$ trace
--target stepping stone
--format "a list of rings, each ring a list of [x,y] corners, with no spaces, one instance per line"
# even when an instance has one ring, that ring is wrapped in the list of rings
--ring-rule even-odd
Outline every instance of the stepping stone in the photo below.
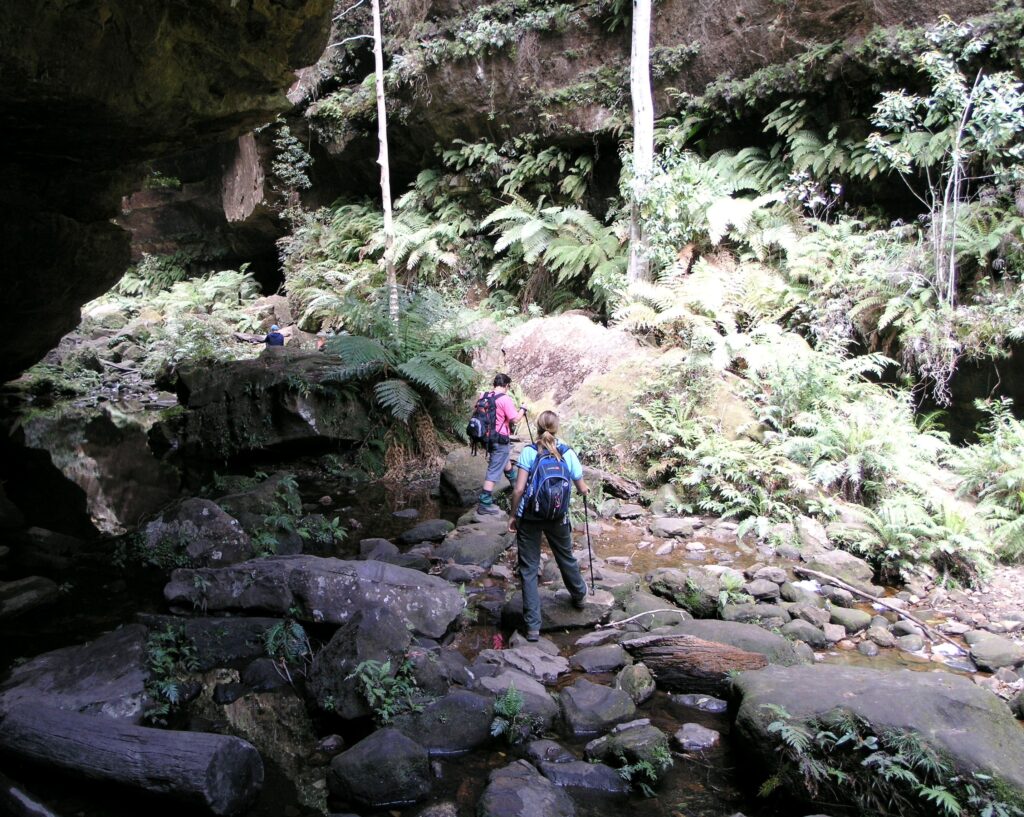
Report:
[[[685,723],[673,736],[674,743],[685,752],[698,752],[707,750],[717,744],[720,738],[720,733],[696,723]]]
[[[588,673],[599,673],[616,671],[632,661],[626,651],[618,644],[609,645],[586,648],[572,656],[569,662],[572,667]]]
[[[519,760],[507,766],[493,771],[489,774],[488,785],[477,805],[476,817],[566,817],[575,817],[575,808],[572,799],[567,792],[559,788],[539,773],[535,767],[525,760]]]
[[[843,626],[847,634],[852,635],[866,629],[871,622],[872,616],[864,611],[850,608],[838,607],[833,607],[831,611],[831,622]]]
[[[1017,643],[1005,637],[980,630],[974,630],[966,633],[965,638],[970,648],[970,655],[979,668],[993,671],[1002,667],[1014,667],[1024,663],[1024,647]]]
[[[483,650],[478,656],[474,665],[486,664],[515,670],[543,683],[554,683],[559,676],[569,671],[569,661],[558,655],[553,655],[531,644],[527,646],[503,650]]]
[[[558,787],[576,793],[584,793],[625,796],[630,793],[630,785],[616,770],[605,764],[574,760],[570,762],[555,763],[542,761],[538,765],[540,772]]]
[[[571,687],[563,689],[560,695],[560,702],[564,721],[570,734],[577,736],[604,732],[616,724],[632,720],[635,716],[636,708],[630,696],[621,690],[593,683],[586,679],[581,679]]]
[[[674,694],[669,696],[672,703],[683,707],[696,709],[711,713],[721,713],[726,711],[728,706],[727,702],[712,696],[697,694]]]
[[[615,511],[614,516],[619,519],[629,520],[638,518],[644,515],[645,511],[642,506],[634,504],[626,504],[621,506]]]
[[[605,619],[611,612],[615,604],[615,598],[611,593],[601,590],[587,596],[583,610],[572,606],[568,592],[563,589],[558,591],[542,588],[540,592],[542,623],[541,627],[543,631],[588,627],[592,627]],[[509,601],[503,606],[501,615],[503,628],[511,629],[523,629],[521,590],[517,591]]]

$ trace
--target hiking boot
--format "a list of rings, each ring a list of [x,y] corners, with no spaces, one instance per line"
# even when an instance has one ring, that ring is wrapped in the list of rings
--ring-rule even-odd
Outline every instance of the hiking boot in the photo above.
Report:
[[[514,489],[515,485],[516,479],[515,471],[505,472],[505,476],[508,480],[510,484]]]
[[[535,642],[539,641],[540,634],[539,631],[533,630],[527,631],[525,638],[529,642]]]
[[[482,515],[497,515],[501,513],[501,511],[496,505],[479,503],[476,510],[477,514]]]
[[[587,595],[586,593],[582,596],[577,597],[575,596],[571,596],[571,603],[574,608],[579,609],[584,609],[586,605]]]

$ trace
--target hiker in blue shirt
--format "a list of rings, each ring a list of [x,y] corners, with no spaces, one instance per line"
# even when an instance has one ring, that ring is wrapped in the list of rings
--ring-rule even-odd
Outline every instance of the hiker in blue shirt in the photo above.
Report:
[[[516,510],[509,522],[509,530],[516,533],[519,571],[523,590],[523,613],[527,630],[527,641],[538,641],[541,625],[541,614],[538,584],[541,538],[542,534],[546,537],[573,605],[579,609],[584,607],[588,589],[572,551],[571,531],[568,502],[571,489],[567,483],[571,481],[582,495],[589,494],[589,488],[583,479],[582,465],[574,451],[558,440],[559,418],[554,412],[545,411],[537,419],[537,440],[535,445],[525,447],[519,457],[517,479],[513,490],[512,507]],[[551,472],[555,498],[551,500],[538,486],[535,468],[543,467]],[[553,501],[558,508],[550,507]]]
[[[285,340],[283,334],[281,334],[277,325],[272,325],[270,331],[266,336],[264,340],[267,347],[276,346],[284,346]]]

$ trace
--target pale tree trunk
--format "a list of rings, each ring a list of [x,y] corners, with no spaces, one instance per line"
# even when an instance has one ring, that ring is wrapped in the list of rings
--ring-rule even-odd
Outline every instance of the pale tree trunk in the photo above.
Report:
[[[650,269],[637,201],[637,195],[647,184],[652,171],[654,146],[653,141],[654,121],[649,62],[651,17],[652,0],[633,0],[632,20],[631,91],[633,114],[633,166],[635,185],[631,211],[630,230],[630,254],[627,278],[630,282],[650,279]]]
[[[380,182],[382,194],[383,216],[385,239],[384,254],[389,294],[389,313],[392,320],[397,322],[399,317],[399,299],[396,273],[391,253],[394,237],[390,183],[384,74],[380,4],[380,0],[371,0],[374,34],[375,79],[378,122],[379,155],[378,160],[381,169]]]

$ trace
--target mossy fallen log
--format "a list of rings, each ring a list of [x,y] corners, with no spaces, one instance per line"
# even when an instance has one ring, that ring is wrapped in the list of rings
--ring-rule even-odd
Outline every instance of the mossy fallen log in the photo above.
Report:
[[[258,751],[250,744],[238,738],[205,733],[179,732],[136,726],[99,716],[90,716],[46,706],[19,706],[0,715],[0,749],[22,758],[96,780],[121,784],[128,787],[173,798],[204,813],[219,815],[233,815],[242,812],[254,802],[263,783],[263,763]]]
[[[721,694],[727,691],[729,673],[763,668],[769,664],[765,656],[725,644],[709,641],[685,634],[671,635],[648,635],[620,642],[622,646],[635,658],[649,668],[658,686],[671,691],[696,693]]]

